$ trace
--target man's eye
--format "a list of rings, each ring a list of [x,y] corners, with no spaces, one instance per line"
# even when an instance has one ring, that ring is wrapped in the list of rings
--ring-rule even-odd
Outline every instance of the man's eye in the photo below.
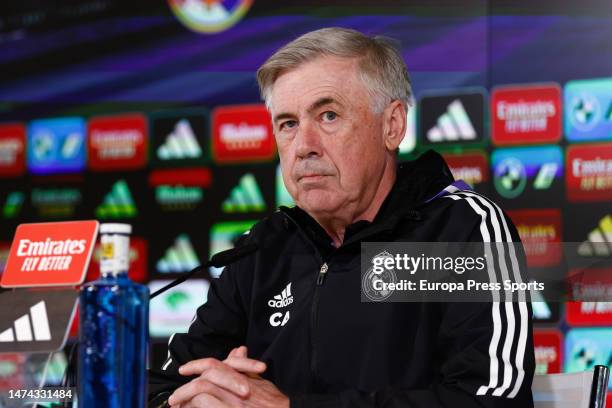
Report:
[[[332,121],[336,119],[337,118],[337,114],[335,112],[331,111],[327,111],[323,113],[323,120],[328,121]]]
[[[282,130],[290,129],[296,126],[296,121],[290,120],[292,121],[288,121],[282,122],[279,126],[279,128]]]

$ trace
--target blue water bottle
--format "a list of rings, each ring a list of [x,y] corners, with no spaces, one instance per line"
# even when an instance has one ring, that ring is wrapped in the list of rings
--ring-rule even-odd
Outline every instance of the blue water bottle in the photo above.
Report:
[[[80,314],[78,388],[78,403],[81,408],[139,408],[145,406],[146,396],[146,365],[148,341],[148,314],[149,292],[147,287],[133,282],[128,278],[129,252],[129,237],[132,229],[130,224],[105,223],[100,225],[101,246],[100,270],[102,275],[98,280],[84,285],[81,291],[79,300]]]

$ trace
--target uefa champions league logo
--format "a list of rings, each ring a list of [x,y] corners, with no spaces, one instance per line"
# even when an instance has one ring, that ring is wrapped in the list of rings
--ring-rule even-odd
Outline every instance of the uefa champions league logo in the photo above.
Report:
[[[254,0],[168,0],[170,7],[182,24],[193,31],[201,33],[217,33],[225,30],[233,26],[244,17]]]
[[[374,287],[382,285],[375,285],[375,282],[380,281],[386,284],[397,283],[397,276],[394,268],[386,268],[380,273],[374,272],[374,259],[379,258],[389,258],[393,259],[392,255],[386,251],[383,251],[373,257],[371,261],[372,265],[363,276],[362,283],[362,290],[365,296],[372,301],[377,302],[383,301],[392,295],[393,291],[384,288],[379,290]]]

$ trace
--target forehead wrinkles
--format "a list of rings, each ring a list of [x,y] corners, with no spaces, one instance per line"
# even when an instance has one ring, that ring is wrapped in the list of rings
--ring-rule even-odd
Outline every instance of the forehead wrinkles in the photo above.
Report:
[[[352,93],[368,93],[358,71],[359,71],[358,60],[335,57],[320,57],[312,61],[303,64],[280,75],[274,83],[271,89],[271,106],[277,105],[281,102],[285,103],[292,102],[297,98],[323,88],[332,88],[342,95],[348,95]]]
[[[279,77],[272,88],[271,107],[273,114],[284,113],[303,113],[314,103],[321,98],[332,98],[341,105],[346,106],[356,102],[362,98],[367,98],[367,91],[365,87],[352,70],[338,70],[336,66],[331,75],[325,68],[319,66],[315,69],[311,69],[307,66],[302,69],[297,69],[284,74]]]

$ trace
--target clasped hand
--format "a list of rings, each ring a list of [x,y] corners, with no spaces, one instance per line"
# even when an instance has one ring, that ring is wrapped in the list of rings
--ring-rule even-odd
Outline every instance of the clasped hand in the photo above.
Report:
[[[175,390],[168,400],[169,405],[173,408],[222,408],[237,407],[260,408],[289,408],[289,399],[271,382],[264,379],[260,376],[267,368],[265,363],[247,357],[247,349],[244,345],[232,350],[223,362],[213,358],[206,358],[192,361],[180,367],[178,372],[182,375],[187,376],[199,375],[194,379]]]

